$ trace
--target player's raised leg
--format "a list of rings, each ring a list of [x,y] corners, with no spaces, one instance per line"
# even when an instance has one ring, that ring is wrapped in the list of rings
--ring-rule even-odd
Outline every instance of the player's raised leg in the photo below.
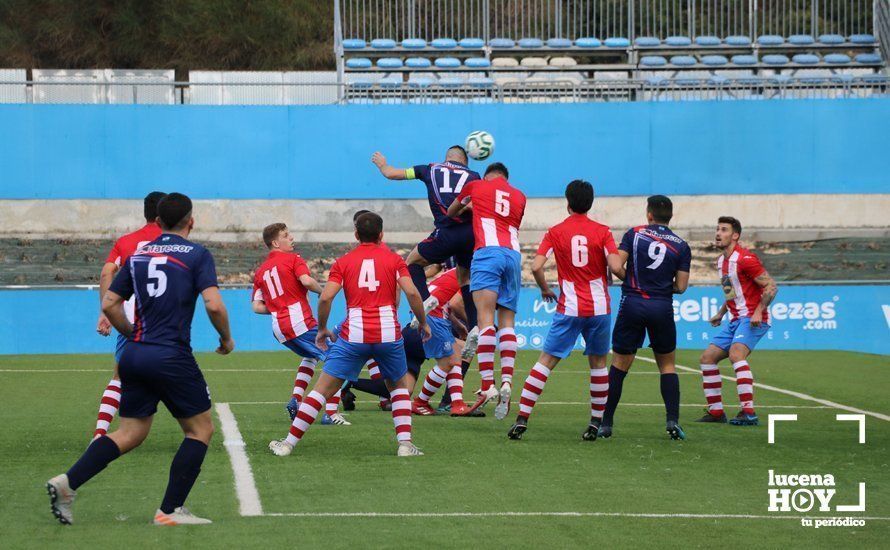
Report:
[[[95,429],[93,435],[94,439],[106,434],[120,406],[121,390],[121,385],[117,370],[117,365],[116,363],[113,377],[108,383],[103,393],[100,403]]]

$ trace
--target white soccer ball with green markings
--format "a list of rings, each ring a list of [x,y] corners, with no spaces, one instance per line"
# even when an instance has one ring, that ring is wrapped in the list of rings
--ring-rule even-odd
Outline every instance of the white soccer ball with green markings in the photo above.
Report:
[[[466,137],[465,148],[469,156],[475,160],[485,160],[491,155],[494,149],[495,143],[493,136],[489,133],[485,131],[474,131]]]

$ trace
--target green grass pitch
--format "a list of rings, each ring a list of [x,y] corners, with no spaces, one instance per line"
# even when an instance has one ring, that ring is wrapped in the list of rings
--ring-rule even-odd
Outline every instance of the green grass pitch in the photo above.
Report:
[[[111,355],[0,357],[0,392],[4,421],[0,440],[2,547],[17,548],[188,545],[192,547],[244,547],[270,544],[315,548],[415,547],[456,548],[612,547],[645,544],[661,547],[773,547],[884,546],[890,534],[890,422],[869,415],[866,420],[866,444],[859,444],[857,423],[835,421],[835,415],[850,412],[763,388],[754,393],[762,426],[696,425],[703,400],[699,374],[681,371],[681,419],[689,440],[670,442],[663,430],[663,411],[654,365],[638,360],[625,385],[612,439],[585,443],[579,439],[588,419],[586,361],[576,354],[555,369],[521,442],[506,440],[510,419],[478,418],[414,417],[415,441],[428,455],[414,459],[397,459],[391,417],[379,411],[374,398],[359,396],[358,410],[348,415],[353,427],[314,426],[289,458],[277,458],[267,451],[268,441],[284,436],[289,425],[283,408],[297,364],[292,353],[199,354],[215,403],[229,403],[242,435],[265,516],[241,517],[233,481],[233,471],[219,426],[200,477],[187,504],[197,514],[214,519],[213,526],[164,529],[149,525],[162,496],[169,463],[182,437],[166,410],[159,411],[152,434],[143,446],[119,460],[79,491],[73,527],[62,527],[52,518],[44,490],[45,479],[65,470],[85,448],[92,430],[98,399],[111,371]],[[756,352],[750,361],[757,382],[883,415],[890,415],[890,358],[883,356],[836,352]],[[815,516],[867,516],[865,527],[803,527],[797,513],[768,513],[768,470],[784,473],[833,473],[838,484],[834,504],[856,504],[858,481],[867,483],[866,513],[810,513]],[[798,422],[778,424],[776,445],[767,444],[766,418],[768,414],[799,414]],[[536,354],[521,351],[517,360],[515,400]],[[736,384],[724,381],[723,392],[728,414],[735,415]],[[697,366],[696,352],[679,352],[679,364]],[[325,513],[390,513],[385,517],[319,515]],[[479,382],[473,369],[464,390],[468,398]]]

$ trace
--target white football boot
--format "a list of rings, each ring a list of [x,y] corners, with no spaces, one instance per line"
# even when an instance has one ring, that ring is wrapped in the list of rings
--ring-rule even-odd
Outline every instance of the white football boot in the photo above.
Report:
[[[211,520],[195,516],[186,507],[177,507],[171,514],[166,514],[159,509],[157,510],[153,521],[154,525],[164,526],[187,525],[197,525],[212,524]]]
[[[287,456],[291,454],[294,448],[294,446],[288,443],[286,440],[282,439],[283,440],[274,440],[269,443],[269,449],[277,456]]]
[[[475,392],[476,400],[474,404],[466,412],[471,413],[485,406],[489,402],[499,397],[499,392],[493,385],[487,390],[482,390],[480,389]]]
[[[499,394],[499,400],[494,412],[496,420],[503,420],[509,414],[510,408],[510,402],[512,391],[511,384],[506,382],[502,384]]]
[[[421,450],[416,447],[413,443],[409,441],[410,442],[403,442],[399,443],[398,449],[397,456],[402,457],[419,456],[423,456],[424,454]]]
[[[465,341],[465,345],[461,355],[461,361],[472,361],[478,347],[479,334],[479,330],[478,326],[474,326],[468,333]]]
[[[350,426],[353,424],[344,418],[345,417],[339,412],[329,416],[331,424],[339,426]]]
[[[70,488],[68,477],[66,474],[60,474],[49,480],[46,484],[47,492],[50,498],[51,509],[53,514],[59,522],[65,525],[69,525],[73,523],[72,505],[76,496],[76,492]]]
[[[423,302],[424,312],[428,314],[439,306],[439,300],[435,296],[431,295]],[[419,324],[418,318],[414,317],[409,324],[409,327],[417,331]]]

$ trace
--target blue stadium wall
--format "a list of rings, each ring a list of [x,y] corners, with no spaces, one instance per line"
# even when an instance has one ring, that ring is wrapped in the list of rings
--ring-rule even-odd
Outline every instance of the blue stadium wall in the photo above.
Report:
[[[887,193],[890,189],[890,167],[887,160],[890,99],[852,100],[672,102],[556,105],[254,106],[144,106],[3,105],[0,114],[0,199],[140,198],[156,188],[181,190],[197,198],[256,199],[417,198],[420,191],[412,186],[384,185],[368,159],[374,150],[384,150],[393,164],[402,166],[439,160],[446,146],[460,142],[471,129],[486,129],[498,140],[493,159],[507,163],[517,183],[532,197],[560,196],[565,181],[581,176],[596,182],[599,195],[763,193]]]

